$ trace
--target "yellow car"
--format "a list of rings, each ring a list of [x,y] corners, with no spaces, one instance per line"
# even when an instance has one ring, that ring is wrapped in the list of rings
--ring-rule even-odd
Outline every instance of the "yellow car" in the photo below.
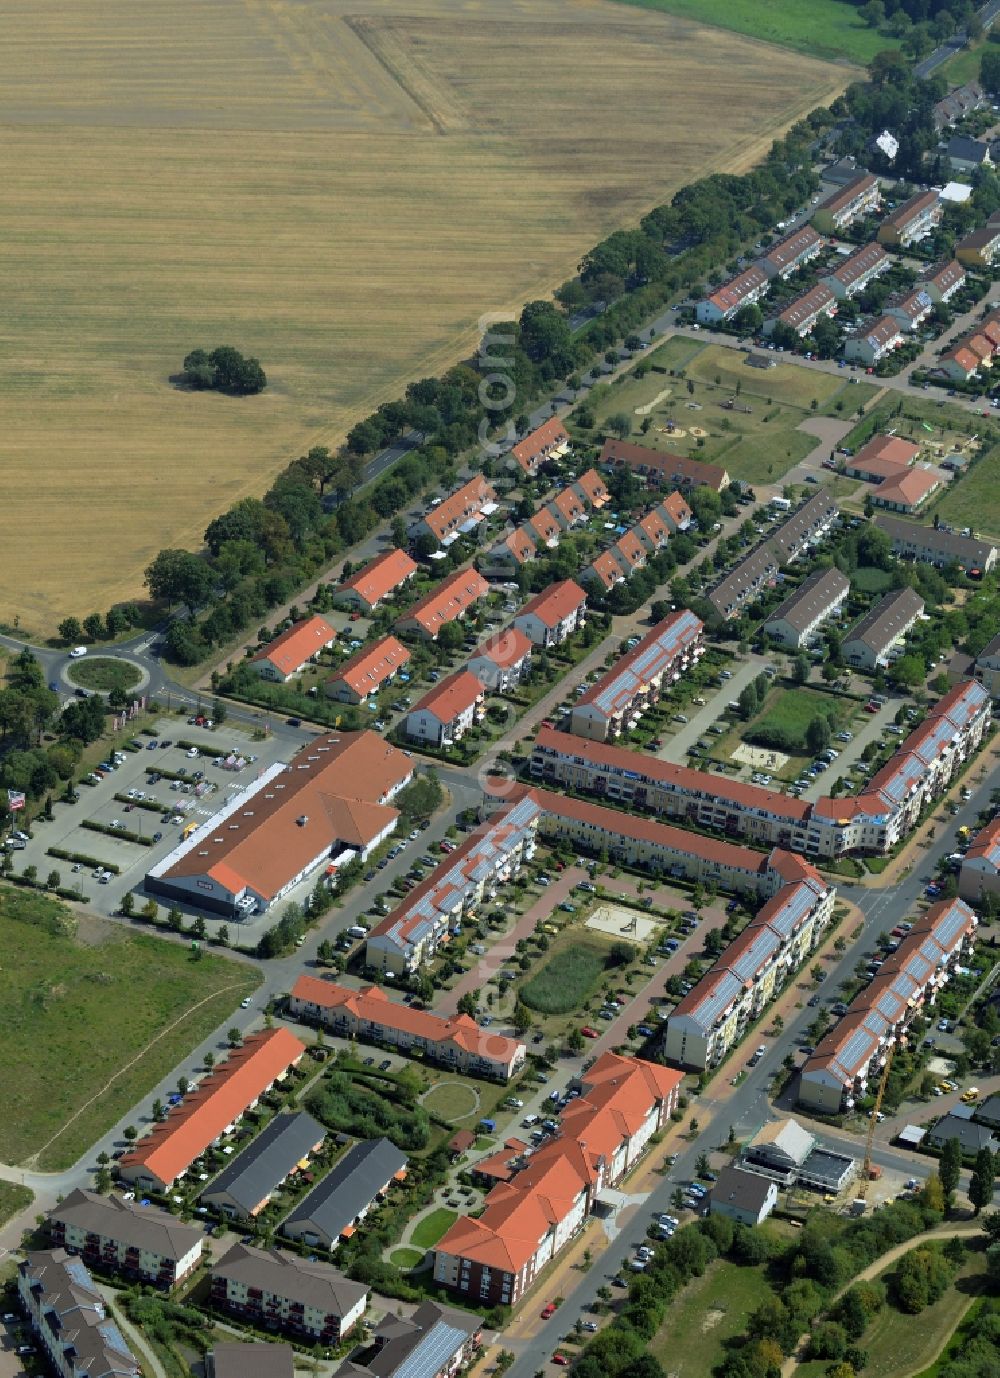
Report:
[[[979,1096],[978,1088],[971,1088],[960,1096],[961,1103],[969,1104],[975,1103],[978,1100]]]

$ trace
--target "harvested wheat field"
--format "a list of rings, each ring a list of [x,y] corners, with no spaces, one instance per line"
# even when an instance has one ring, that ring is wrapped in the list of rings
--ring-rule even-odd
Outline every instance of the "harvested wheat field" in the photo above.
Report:
[[[309,444],[336,443],[351,423],[413,378],[435,372],[469,348],[481,313],[517,305],[563,280],[589,245],[711,167],[739,168],[761,153],[777,131],[842,88],[853,74],[740,36],[601,0],[110,0],[0,0],[4,42],[0,49],[0,234],[5,252],[5,307],[0,330],[0,615],[39,635],[66,613],[84,614],[140,592],[143,565],[163,545],[196,545],[208,520],[241,494],[261,492],[270,476]],[[237,399],[179,391],[170,382],[190,348],[222,343],[260,357],[271,384],[259,398]]]

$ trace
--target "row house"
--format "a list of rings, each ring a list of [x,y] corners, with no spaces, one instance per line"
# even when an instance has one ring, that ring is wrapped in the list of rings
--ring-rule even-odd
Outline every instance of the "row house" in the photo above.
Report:
[[[990,225],[973,230],[957,241],[955,247],[955,256],[962,265],[968,268],[984,269],[992,267],[1000,254],[1000,225]]]
[[[330,1171],[297,1202],[281,1224],[281,1234],[311,1248],[321,1247],[332,1252],[341,1241],[351,1238],[371,1210],[385,1202],[393,1185],[406,1180],[408,1161],[406,1156],[386,1137],[355,1142],[336,1162]]]
[[[298,621],[250,657],[249,663],[260,677],[273,682],[284,683],[299,673],[325,649],[329,648],[337,638],[337,630],[319,615]]]
[[[970,333],[964,336],[942,355],[939,366],[950,377],[966,381],[980,369],[989,368],[1000,349],[1000,310],[995,309],[987,314],[973,329]]]
[[[454,1378],[474,1362],[482,1347],[482,1320],[477,1316],[427,1300],[422,1302],[408,1317],[387,1313],[376,1327],[359,1359],[364,1357],[365,1363],[346,1359],[336,1371],[336,1378]]]
[[[616,738],[636,725],[647,710],[659,700],[662,692],[670,687],[695,664],[704,652],[703,640],[704,624],[689,610],[678,610],[659,623],[592,685],[573,705],[570,730],[575,735],[600,741]]]
[[[987,96],[979,84],[974,82],[958,86],[936,103],[933,109],[934,125],[939,131],[949,125],[955,124],[969,114],[989,103]]]
[[[205,1188],[200,1195],[201,1203],[228,1219],[251,1220],[258,1216],[285,1181],[308,1168],[309,1161],[323,1146],[326,1135],[325,1128],[308,1113],[302,1111],[290,1114],[278,1114],[247,1144]]]
[[[532,666],[533,643],[525,633],[515,624],[493,635],[479,645],[469,658],[467,668],[489,692],[500,694],[510,693],[528,676]]]
[[[371,931],[366,942],[366,964],[381,971],[414,972],[431,959],[441,944],[447,942],[452,930],[460,930],[462,921],[494,896],[519,873],[523,863],[534,855],[540,808],[531,798],[520,798],[487,820],[407,895],[400,905]]]
[[[581,581],[600,592],[609,593],[619,584],[625,582],[626,576],[621,563],[611,550],[606,550],[597,556],[581,573]]]
[[[838,613],[850,590],[849,580],[836,567],[813,572],[775,611],[763,625],[763,632],[775,641],[789,649],[796,649],[811,642],[824,622]]]
[[[894,315],[885,314],[872,324],[864,327],[846,338],[843,349],[843,358],[872,368],[904,343],[903,329],[898,319]]]
[[[807,224],[775,243],[758,262],[769,279],[785,280],[794,272],[802,268],[820,254],[825,246],[825,240],[811,225]]]
[[[556,549],[563,531],[583,523],[591,510],[600,511],[611,499],[604,480],[595,468],[587,470],[512,532],[505,535],[490,548],[482,562],[483,570],[494,577],[510,575],[535,558],[539,549]]]
[[[967,276],[964,266],[956,259],[941,262],[925,270],[918,280],[918,285],[925,289],[935,305],[946,304],[964,286]]]
[[[533,646],[545,648],[561,644],[571,635],[584,627],[586,619],[586,592],[574,580],[568,579],[554,583],[528,601],[513,618],[513,627],[521,632]]]
[[[604,480],[595,468],[590,468],[581,475],[571,485],[580,498],[590,507],[598,511],[604,508],[610,501],[610,494]]]
[[[832,271],[821,279],[839,301],[848,299],[863,291],[868,285],[892,266],[892,259],[880,244],[872,242],[864,245],[850,254]]]
[[[526,523],[506,534],[487,551],[481,563],[482,572],[496,578],[505,578],[515,575],[518,571],[537,557],[537,543],[534,531]]]
[[[924,611],[924,600],[912,588],[904,587],[887,593],[852,627],[845,637],[842,648],[844,658],[851,666],[873,672],[888,665],[891,654],[900,644]]]
[[[536,475],[542,463],[550,459],[558,459],[569,453],[571,446],[570,438],[561,421],[553,417],[531,432],[510,449],[512,467],[529,477]]]
[[[919,192],[909,198],[889,214],[880,225],[877,236],[879,243],[898,249],[902,249],[920,241],[934,232],[941,223],[943,215],[943,205],[937,191],[931,190]]]
[[[978,921],[972,909],[960,898],[934,904],[879,967],[870,984],[855,997],[846,1014],[822,1040],[802,1068],[798,1096],[800,1103],[813,1110],[833,1114],[849,1110],[874,1087],[892,1047],[903,1035],[914,1018],[926,1013],[957,967],[967,963],[972,954]]]
[[[357,1328],[367,1309],[369,1289],[352,1281],[326,1263],[237,1242],[210,1270],[210,1298],[212,1306],[258,1328],[284,1331],[308,1344],[337,1345]]]
[[[731,320],[741,309],[756,304],[770,289],[770,278],[763,268],[753,265],[731,279],[697,304],[696,319],[703,324],[716,324]]]
[[[939,528],[924,526],[883,514],[875,514],[874,525],[888,536],[892,544],[892,553],[898,557],[931,564],[941,569],[954,562],[965,572],[989,572],[997,563],[998,549],[990,541]]]
[[[327,680],[324,689],[325,694],[336,701],[357,706],[391,684],[406,667],[411,659],[411,651],[393,635],[386,635],[371,645],[366,646],[340,665],[336,673]]]
[[[298,978],[291,992],[289,1008],[296,1017],[315,1023],[342,1037],[378,1046],[391,1046],[409,1055],[414,1053],[456,1072],[506,1083],[522,1069],[527,1054],[523,1043],[481,1027],[466,1014],[445,1017],[395,1001],[381,987],[348,988],[327,980],[304,974]]]
[[[425,536],[435,539],[441,547],[450,545],[462,535],[471,534],[479,523],[498,509],[497,494],[491,484],[481,475],[477,475],[431,508],[413,526],[409,534],[415,538]]]
[[[980,358],[964,344],[958,344],[947,350],[940,358],[938,366],[946,375],[949,379],[960,382],[968,382],[976,376],[981,362]]]
[[[467,669],[460,669],[442,680],[428,691],[409,712],[405,719],[404,731],[408,740],[439,748],[446,748],[458,743],[473,726],[481,722],[485,715],[485,689],[477,676]]]
[[[977,834],[962,861],[959,873],[959,893],[966,900],[972,903],[980,902],[987,895],[1000,895],[1000,814]]]
[[[599,463],[607,467],[623,467],[660,485],[683,488],[704,485],[720,492],[731,483],[728,472],[721,466],[667,452],[655,450],[609,436],[604,443]]]
[[[1000,632],[987,643],[975,660],[975,674],[977,679],[986,689],[993,699],[1000,699]]]
[[[370,616],[384,601],[390,598],[406,585],[415,575],[418,567],[416,563],[405,551],[394,548],[377,557],[342,581],[333,594],[333,600],[336,605]]]
[[[831,318],[837,314],[838,301],[831,288],[823,283],[817,283],[787,306],[778,314],[765,322],[764,333],[769,336],[779,324],[794,331],[801,339],[810,333],[821,318]]]
[[[742,1039],[751,1023],[757,1021],[796,971],[816,947],[832,915],[835,890],[817,878],[785,887],[759,911],[753,922],[725,949],[712,968],[677,1005],[667,1020],[663,1046],[666,1058],[682,1067],[703,1070],[716,1066]]]
[[[475,569],[467,567],[454,572],[409,609],[395,624],[397,629],[424,639],[435,640],[442,626],[465,616],[490,592],[488,583]]]
[[[198,1267],[202,1255],[203,1233],[199,1228],[184,1224],[167,1212],[151,1206],[141,1207],[112,1195],[106,1196],[76,1188],[60,1201],[48,1215],[48,1229],[52,1244],[68,1253],[81,1256],[85,1264],[97,1268],[102,1274],[114,1274],[167,1289],[178,1284]]]
[[[562,532],[569,531],[585,523],[588,516],[588,505],[572,487],[567,487],[560,490],[547,505],[547,509],[558,523]]]
[[[708,600],[722,617],[728,619],[738,615],[744,605],[760,594],[763,589],[774,580],[781,566],[789,564],[813,543],[822,540],[832,527],[839,514],[836,503],[825,494],[818,494],[807,500],[727,574],[708,595]]]
[[[919,284],[913,288],[889,299],[884,306],[884,312],[895,319],[903,329],[913,333],[928,319],[934,309],[935,303],[926,287]]]
[[[32,1331],[59,1378],[141,1378],[142,1368],[129,1348],[116,1322],[108,1312],[104,1297],[81,1259],[60,1248],[28,1252],[17,1266],[17,1292]]]
[[[946,155],[955,172],[973,172],[982,167],[989,167],[992,163],[991,147],[987,142],[961,134],[955,134],[947,142],[945,146]]]
[[[877,212],[881,206],[881,193],[878,179],[867,172],[862,171],[816,206],[812,219],[815,229],[824,234],[834,234],[842,232],[858,219]]]
[[[531,515],[525,524],[529,534],[535,542],[537,547],[550,550],[557,548],[563,529],[562,525],[557,516],[547,505]]]
[[[601,1196],[632,1171],[656,1136],[667,1126],[677,1103],[681,1074],[656,1064],[607,1052],[578,1081],[579,1095],[563,1111],[558,1135],[517,1162],[517,1170],[492,1188],[478,1217],[461,1216],[434,1248],[433,1281],[477,1305],[516,1305],[545,1267],[580,1232]]]

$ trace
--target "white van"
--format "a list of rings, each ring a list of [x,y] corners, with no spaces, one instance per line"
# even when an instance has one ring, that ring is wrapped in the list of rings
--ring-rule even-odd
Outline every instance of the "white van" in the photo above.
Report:
[[[85,656],[87,653],[87,647],[79,646],[74,648],[69,652],[70,658],[79,658]]]

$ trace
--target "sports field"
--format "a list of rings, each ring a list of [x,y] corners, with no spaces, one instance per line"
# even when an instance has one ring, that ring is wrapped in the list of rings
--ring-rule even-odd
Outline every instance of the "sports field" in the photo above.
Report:
[[[1,228],[6,258],[5,326],[0,338],[0,432],[3,436],[4,503],[0,506],[0,621],[20,611],[22,627],[38,635],[67,613],[84,614],[139,592],[143,567],[158,548],[196,543],[210,518],[242,494],[260,492],[272,474],[311,444],[337,442],[351,423],[414,378],[438,371],[472,345],[481,313],[511,308],[561,282],[595,241],[711,168],[743,169],[764,152],[778,131],[840,90],[854,73],[738,36],[607,0],[413,0],[404,7],[368,0],[41,0],[7,10],[0,56]],[[260,358],[269,378],[267,392],[249,399],[180,391],[170,383],[188,350],[223,343]]]

